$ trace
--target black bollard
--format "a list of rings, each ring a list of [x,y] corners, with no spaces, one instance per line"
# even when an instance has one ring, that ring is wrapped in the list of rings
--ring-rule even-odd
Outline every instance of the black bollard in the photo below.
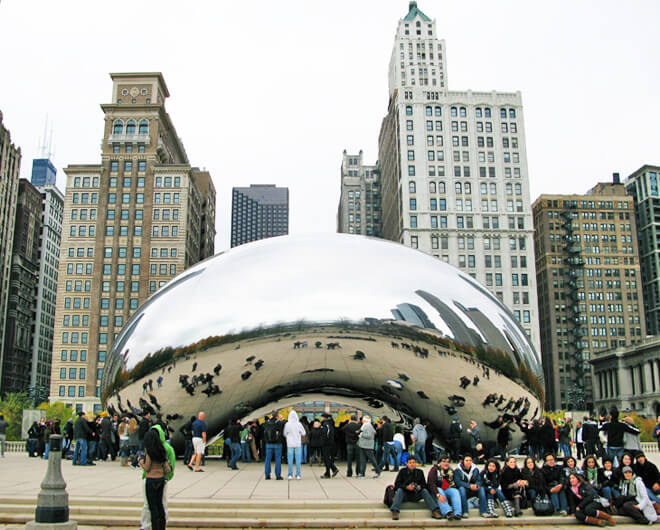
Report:
[[[47,528],[77,529],[77,521],[69,521],[68,493],[66,491],[66,483],[63,478],[61,470],[62,435],[50,435],[49,440],[49,455],[46,475],[41,484],[41,490],[38,496],[35,520],[26,524],[27,529]]]

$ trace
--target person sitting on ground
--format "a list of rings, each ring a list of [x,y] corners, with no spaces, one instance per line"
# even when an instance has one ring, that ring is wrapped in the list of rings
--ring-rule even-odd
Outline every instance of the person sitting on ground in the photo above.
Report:
[[[460,520],[462,516],[461,497],[455,483],[453,470],[450,469],[450,456],[447,454],[442,454],[439,459],[437,464],[430,469],[427,478],[428,488],[433,497],[437,499],[440,510],[443,516],[450,520]]]
[[[565,487],[568,488],[568,479],[571,473],[576,473],[582,475],[582,470],[577,466],[577,462],[575,458],[571,456],[567,456],[569,457],[564,458],[563,468],[562,468],[564,476],[563,482]]]
[[[547,485],[545,481],[545,478],[541,470],[536,466],[535,459],[531,456],[526,458],[523,468],[521,471],[521,477],[527,484],[526,494],[528,502],[533,502],[537,495],[538,494],[547,492]]]
[[[573,513],[576,519],[582,523],[598,526],[605,526],[606,524],[615,525],[614,519],[606,512],[598,502],[598,494],[578,473],[571,472],[568,479],[567,495],[571,513]]]
[[[495,501],[499,500],[504,510],[506,517],[513,517],[513,511],[511,503],[505,497],[500,487],[500,481],[501,475],[498,462],[494,459],[489,459],[485,467],[481,473],[481,487],[486,497],[488,510],[486,514],[482,513],[483,517],[497,518],[499,516],[495,510]]]
[[[609,500],[612,495],[611,490],[607,489],[604,493],[602,483],[604,478],[602,469],[598,465],[597,461],[594,455],[587,455],[584,460],[581,470],[581,474],[587,484],[588,484],[600,495]]]
[[[479,470],[472,462],[472,457],[466,454],[462,461],[454,471],[455,482],[461,497],[461,504],[463,512],[463,517],[468,517],[468,499],[474,497],[478,497],[479,501],[479,509],[482,516],[486,517],[488,512],[485,493],[481,487],[481,478]]]
[[[619,460],[619,465],[614,467],[613,478],[617,485],[617,488],[623,479],[623,474],[622,472],[623,468],[627,466],[632,468],[634,461],[633,457],[629,452],[624,452],[624,453]],[[610,457],[609,458],[614,462],[614,458]]]
[[[564,516],[568,515],[568,507],[564,483],[563,484],[564,474],[561,466],[556,464],[554,455],[551,453],[547,453],[544,458],[545,462],[542,468],[542,471],[546,482],[547,492],[550,496],[554,509]]]
[[[647,459],[644,453],[640,451],[636,455],[635,460],[636,458],[635,464],[631,466],[635,474],[642,479],[646,487],[649,498],[654,505],[655,512],[660,514],[660,508],[658,498],[660,495],[660,474],[657,467]]]
[[[646,488],[642,479],[634,474],[633,469],[629,466],[625,466],[621,469],[622,479],[618,487],[622,495],[615,498],[615,504],[620,514],[624,514],[630,516],[639,524],[651,524],[658,520],[658,516],[648,496]]]
[[[600,490],[599,491],[600,495],[608,499],[613,506],[613,499],[621,494],[618,489],[619,483],[616,478],[615,470],[613,466],[613,461],[609,456],[602,459],[602,468],[600,468],[600,473],[601,477],[599,479]]]
[[[501,489],[508,501],[512,502],[514,507],[514,515],[518,516],[522,515],[521,507],[524,503],[522,498],[526,487],[528,486],[528,482],[522,478],[521,470],[517,466],[516,457],[510,456],[507,460],[501,475]]]
[[[417,462],[414,456],[410,455],[406,463],[406,466],[399,471],[396,478],[394,486],[395,491],[394,500],[390,508],[392,515],[392,519],[398,520],[401,507],[402,501],[417,502],[422,498],[431,512],[434,519],[441,519],[442,515],[437,503],[427,488],[427,484],[421,469],[417,469]]]

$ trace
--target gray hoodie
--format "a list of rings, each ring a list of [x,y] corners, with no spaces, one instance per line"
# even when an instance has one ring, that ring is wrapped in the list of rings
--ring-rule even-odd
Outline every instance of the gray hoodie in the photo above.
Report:
[[[375,436],[376,432],[373,426],[370,421],[369,421],[362,424],[357,444],[358,447],[366,449],[374,449],[375,443]]]

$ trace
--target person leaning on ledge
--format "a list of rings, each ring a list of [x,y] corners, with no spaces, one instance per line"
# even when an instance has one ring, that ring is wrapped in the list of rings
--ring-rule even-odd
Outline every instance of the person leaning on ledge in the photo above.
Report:
[[[398,520],[402,501],[417,502],[423,499],[430,510],[434,519],[441,519],[442,516],[437,503],[429,492],[423,471],[416,468],[417,462],[414,456],[410,456],[406,462],[406,466],[399,471],[394,484],[395,493],[394,500],[390,509],[392,514],[392,519]]]

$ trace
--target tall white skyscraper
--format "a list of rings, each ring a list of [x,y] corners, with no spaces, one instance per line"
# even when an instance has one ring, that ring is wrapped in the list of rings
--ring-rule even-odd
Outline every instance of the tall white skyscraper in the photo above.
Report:
[[[489,288],[517,317],[537,348],[539,344],[538,316],[532,218],[521,94],[495,91],[448,91],[445,42],[437,37],[436,22],[423,13],[412,0],[408,13],[398,24],[389,70],[389,108],[382,124],[379,139],[379,164],[382,182],[382,229],[384,237],[421,250],[461,268]]]

